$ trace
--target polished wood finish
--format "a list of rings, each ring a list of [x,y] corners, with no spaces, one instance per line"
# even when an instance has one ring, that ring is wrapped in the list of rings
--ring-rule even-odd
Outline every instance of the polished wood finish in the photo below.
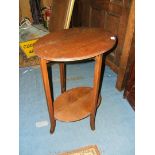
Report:
[[[53,0],[52,3],[52,13],[50,18],[49,27],[49,31],[51,32],[60,30],[64,29],[68,29],[69,27],[70,22],[71,18],[72,11],[74,4],[74,0]]]
[[[129,10],[130,6],[130,0],[77,0],[75,7],[73,11],[72,23],[72,27],[77,26],[97,27],[101,27],[105,30],[111,32],[116,35],[117,35],[118,39],[118,44],[116,49],[107,56],[106,65],[107,63],[110,67],[112,69],[117,73],[118,71],[120,60],[122,54],[122,50],[124,42],[125,35],[127,26]],[[77,11],[76,12],[76,13],[73,12]],[[77,18],[77,23],[76,21]]]
[[[66,68],[65,70],[66,67],[64,63],[59,63],[60,73],[60,77],[61,89],[61,93],[65,92],[66,90]]]
[[[47,61],[45,59],[41,59],[40,62],[40,64],[42,76],[44,87],[46,98],[48,102],[47,101],[49,114],[51,125],[51,127],[50,132],[53,133],[55,128],[56,123],[54,117],[53,103],[51,93],[49,80],[48,75],[47,65]]]
[[[80,120],[90,115],[92,109],[93,99],[93,88],[89,87],[78,87],[76,88],[75,88],[68,90],[64,93],[62,95],[58,96],[54,102],[54,113],[55,119],[62,121],[69,122]],[[99,102],[98,103],[99,105]]]
[[[101,54],[95,57],[95,67],[94,76],[94,80],[93,95],[93,101],[92,99],[93,103],[91,108],[90,121],[90,125],[92,130],[95,130],[95,118],[97,106],[99,93],[101,92],[99,92],[100,80],[101,76],[102,60],[102,54]]]
[[[91,58],[96,56],[97,55],[107,52],[107,48],[109,50],[108,51],[113,48],[117,40],[112,40],[111,37],[113,36],[112,33],[107,32],[102,29],[98,28],[71,28],[71,29],[59,31],[60,32],[54,32],[43,37],[36,42],[34,46],[34,51],[38,56],[47,60],[54,61],[64,62],[65,61],[70,61],[81,60]]]
[[[74,4],[74,1],[76,0],[52,0],[52,13],[50,19],[49,26],[49,30],[51,33],[55,31],[58,31],[64,29],[68,29],[70,24],[71,17]],[[60,75],[61,89],[62,94],[66,89],[66,80],[65,65],[62,61],[59,65],[60,71]]]
[[[126,76],[127,74],[128,63],[131,49],[132,45],[132,42],[134,38],[135,22],[135,2],[136,1],[132,0],[130,11],[128,23],[127,27],[127,31],[125,37],[124,46],[123,44],[122,54],[119,67],[118,76],[116,84],[116,88],[119,90],[120,90],[124,89]]]
[[[90,115],[90,125],[92,130],[96,129],[95,128],[95,118],[97,106],[99,105],[101,100],[100,93],[100,81],[103,55],[113,49],[117,42],[115,37],[111,38],[113,36],[111,33],[107,32],[100,28],[73,28],[71,29],[63,30],[51,33],[41,38],[35,43],[34,48],[35,53],[39,56],[41,60],[40,62],[42,72],[42,76],[46,95],[49,109],[49,113],[51,121],[52,126],[51,127],[51,133],[53,133],[55,126],[55,119],[68,122],[72,121],[76,121],[84,118]],[[61,75],[65,74],[64,73],[64,66],[63,62],[72,61],[82,60],[87,59],[95,59],[95,63],[94,80],[93,88],[88,87],[84,87],[74,88],[70,90],[65,91],[65,76],[61,76],[60,75],[61,86],[61,90],[62,94],[55,100],[52,105],[51,93],[48,76],[47,68],[46,63],[52,61],[57,61],[60,65],[60,71]]]

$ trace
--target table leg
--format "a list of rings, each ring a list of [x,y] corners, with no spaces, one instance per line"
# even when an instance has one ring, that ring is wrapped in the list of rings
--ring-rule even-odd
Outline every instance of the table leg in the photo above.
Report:
[[[65,65],[64,63],[59,63],[60,73],[60,77],[61,89],[61,93],[65,92],[66,90],[66,78]]]
[[[54,110],[53,106],[51,93],[49,81],[47,66],[47,61],[43,59],[40,59],[40,64],[42,76],[44,87],[46,97],[48,108],[50,120],[51,126],[50,132],[53,133],[55,129],[56,122],[54,118]]]
[[[101,75],[102,61],[102,55],[98,55],[100,56],[96,56],[95,58],[95,62],[94,77],[94,89],[93,87],[94,91],[94,96],[93,100],[92,109],[90,116],[90,125],[92,130],[95,130],[95,118],[97,106],[99,94],[99,90],[100,82]]]

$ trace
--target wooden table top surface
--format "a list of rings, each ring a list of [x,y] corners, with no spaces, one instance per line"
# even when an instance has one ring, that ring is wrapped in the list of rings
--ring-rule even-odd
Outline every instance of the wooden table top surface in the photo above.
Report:
[[[81,60],[91,58],[106,52],[110,50],[115,46],[116,40],[110,32],[106,32],[101,28],[71,28],[64,30],[50,33],[45,36],[44,36],[37,41],[34,45],[34,51],[38,57],[42,58],[43,59],[54,61],[70,61]]]

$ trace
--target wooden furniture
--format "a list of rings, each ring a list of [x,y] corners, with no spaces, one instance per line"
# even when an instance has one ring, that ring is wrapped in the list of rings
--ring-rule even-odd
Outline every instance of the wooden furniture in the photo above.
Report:
[[[90,115],[90,125],[92,130],[96,129],[95,128],[95,116],[97,107],[99,104],[101,99],[99,89],[100,85],[100,81],[102,62],[102,57],[116,45],[116,39],[111,33],[107,32],[102,29],[98,28],[70,28],[72,29],[63,30],[51,33],[43,37],[36,42],[34,46],[34,50],[36,54],[40,57],[40,64],[44,86],[48,107],[51,124],[50,132],[53,133],[56,125],[56,120],[65,121],[65,122],[76,121],[84,118]],[[64,72],[64,68],[60,68],[62,75],[60,80],[61,82],[61,90],[62,94],[55,99],[54,103],[51,95],[50,82],[48,77],[48,73],[47,66],[48,62],[53,61],[61,63],[66,62],[83,60],[88,59],[95,59],[94,83],[92,87],[87,87],[83,86],[71,89],[66,91],[65,88],[65,76],[63,76]]]
[[[131,3],[130,11],[129,16],[127,27],[127,30],[125,36],[124,44],[122,49],[122,53],[121,57],[120,62],[118,73],[117,81],[116,84],[116,88],[119,90],[123,90],[126,82],[127,76],[128,71],[130,67],[130,62],[134,60],[135,58],[135,56],[133,55],[135,48],[134,46],[135,42],[135,38],[134,40],[135,36],[135,0],[132,0]]]
[[[70,24],[71,17],[74,4],[74,1],[76,0],[53,0],[52,7],[52,13],[50,18],[49,27],[49,31],[51,32],[64,29],[68,29]]]
[[[49,23],[49,31],[53,33],[53,32],[58,31],[64,29],[68,29],[70,25],[71,18],[74,4],[75,0],[52,0],[52,12]],[[62,86],[61,90],[63,93],[66,88],[65,81],[65,65],[62,61],[60,64],[59,62],[60,73],[60,77],[62,85],[60,86]]]
[[[131,0],[77,0],[74,7],[72,21],[72,27],[76,26],[76,27],[80,26],[95,27],[101,27],[110,32],[118,36],[118,43],[117,48],[110,53],[107,57],[106,60],[106,64],[110,66],[111,69],[117,73],[119,72],[119,68],[121,56],[123,51],[122,49],[124,44],[124,40],[126,32],[128,20],[129,10],[130,10]]]
[[[124,93],[124,98],[126,98],[133,109],[135,110],[135,63],[133,63],[130,68],[129,74],[125,88]]]
[[[68,29],[70,24],[71,17],[74,4],[74,1],[76,0],[52,0],[52,12],[49,23],[49,31],[52,32],[64,29]],[[23,52],[21,52],[19,53],[20,61],[20,67],[25,67],[35,65],[37,65],[39,61],[37,56],[31,58],[27,58]],[[63,73],[63,68],[65,68],[65,64],[64,63],[60,63],[60,77]],[[45,3],[45,0],[44,1]]]

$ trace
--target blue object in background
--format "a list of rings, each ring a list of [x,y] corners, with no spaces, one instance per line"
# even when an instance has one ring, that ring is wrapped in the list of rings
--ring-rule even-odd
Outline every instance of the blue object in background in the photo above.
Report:
[[[91,130],[89,122],[89,117],[84,119],[80,121],[67,123],[63,122],[56,121],[56,126],[54,134],[51,135],[49,131],[50,129],[49,119],[45,95],[42,81],[41,77],[40,68],[26,68],[20,69],[20,76],[19,74],[20,82],[19,88],[20,94],[19,102],[20,114],[20,151],[19,155],[54,155],[63,152],[72,150],[89,145],[97,145],[102,155],[135,155],[135,114],[134,112],[128,103],[123,97],[123,92],[120,92],[115,89],[115,86],[117,75],[113,72],[106,65],[103,80],[101,92],[102,97],[102,101],[97,111],[96,120],[96,127],[95,132]],[[94,68],[94,62],[86,62],[88,63],[72,64],[67,64],[67,89],[79,86],[93,86]],[[59,68],[57,64],[52,65],[54,98],[56,98],[61,92],[60,87],[59,72]]]

